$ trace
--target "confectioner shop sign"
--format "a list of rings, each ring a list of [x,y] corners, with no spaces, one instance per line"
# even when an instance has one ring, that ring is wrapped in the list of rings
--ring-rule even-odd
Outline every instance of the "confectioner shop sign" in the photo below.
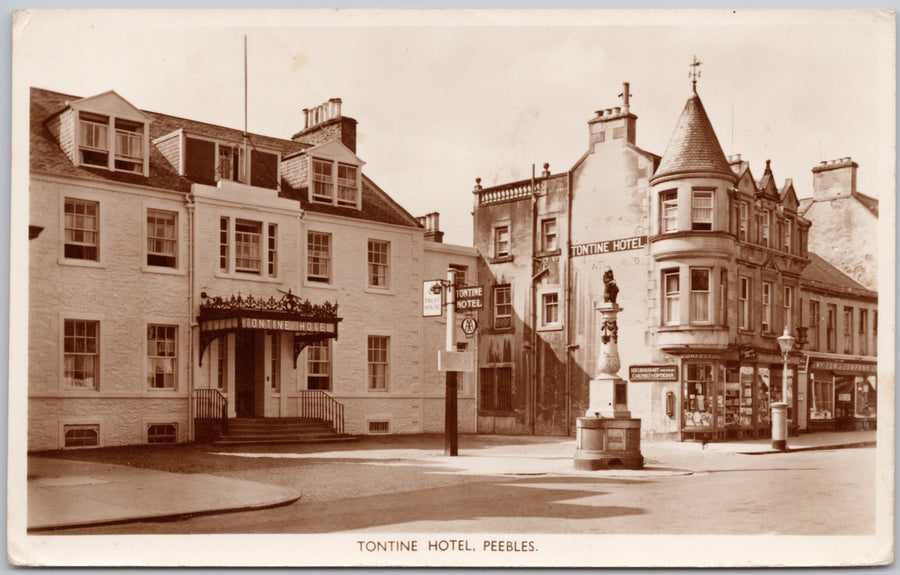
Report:
[[[678,365],[631,365],[629,368],[629,381],[678,381]]]
[[[594,255],[608,253],[639,249],[645,248],[647,244],[647,236],[639,236],[635,237],[608,240],[604,241],[573,245],[570,248],[570,257]]]

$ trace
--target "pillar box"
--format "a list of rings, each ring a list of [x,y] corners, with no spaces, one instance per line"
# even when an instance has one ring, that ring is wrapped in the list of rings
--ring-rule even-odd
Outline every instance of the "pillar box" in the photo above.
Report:
[[[597,363],[597,376],[590,381],[589,394],[589,406],[584,417],[576,419],[575,469],[596,470],[617,467],[629,469],[643,469],[643,458],[640,451],[640,419],[632,419],[628,406],[627,382],[617,375],[621,365],[617,346],[618,336],[617,314],[623,309],[616,304],[618,290],[611,269],[604,274],[604,301],[597,307],[600,317],[600,350]]]

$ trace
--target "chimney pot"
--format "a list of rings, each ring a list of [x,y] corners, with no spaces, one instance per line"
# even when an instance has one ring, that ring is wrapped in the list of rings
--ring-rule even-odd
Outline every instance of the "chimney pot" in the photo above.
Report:
[[[303,109],[304,119],[304,128],[308,128],[309,126],[309,111],[308,107]]]
[[[621,111],[621,107],[615,107],[614,110],[614,114],[619,115]]]

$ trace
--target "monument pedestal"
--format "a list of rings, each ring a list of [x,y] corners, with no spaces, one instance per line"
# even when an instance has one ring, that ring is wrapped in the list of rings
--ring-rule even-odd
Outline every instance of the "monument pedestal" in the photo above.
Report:
[[[576,420],[576,443],[575,468],[582,470],[596,470],[616,468],[627,469],[643,469],[643,457],[640,450],[640,419],[584,417]]]

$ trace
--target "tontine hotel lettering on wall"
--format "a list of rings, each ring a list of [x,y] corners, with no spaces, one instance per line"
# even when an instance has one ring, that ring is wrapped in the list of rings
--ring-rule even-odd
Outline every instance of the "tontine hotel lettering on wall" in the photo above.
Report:
[[[642,249],[646,247],[647,243],[647,235],[627,238],[608,240],[583,244],[572,245],[570,248],[570,257],[585,256],[624,251]]]

